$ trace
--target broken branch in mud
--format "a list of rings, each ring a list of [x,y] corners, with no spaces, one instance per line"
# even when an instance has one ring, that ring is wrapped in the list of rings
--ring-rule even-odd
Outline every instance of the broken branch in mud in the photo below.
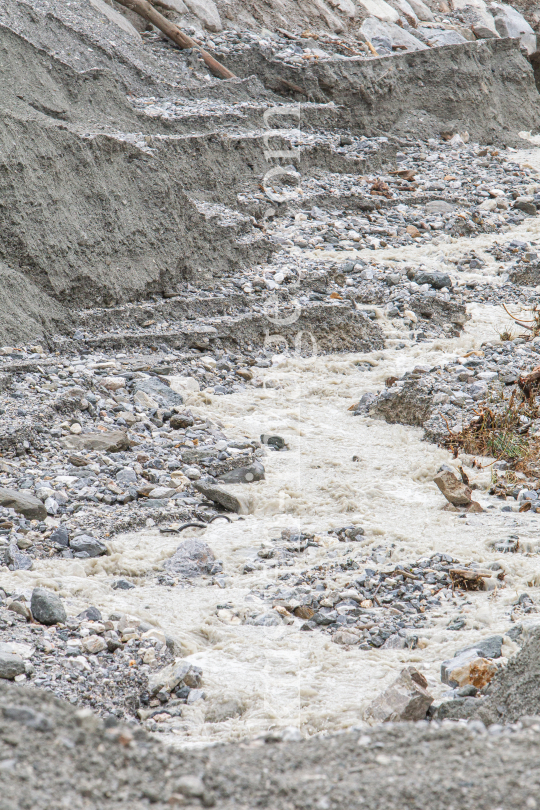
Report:
[[[540,385],[540,366],[536,366],[528,375],[523,375],[518,378],[518,385],[525,397],[529,400],[538,392]]]
[[[201,55],[205,63],[212,74],[218,78],[227,79],[236,78],[232,72],[222,65],[192,39],[181,31],[181,29],[165,17],[146,0],[117,0],[120,4],[143,17],[159,29],[176,44],[181,48],[185,49],[192,48],[197,50]]]
[[[511,318],[520,326],[532,332],[530,337],[537,337],[540,333],[540,310],[535,306],[532,310],[533,318],[529,321],[524,321],[520,320],[515,316],[511,314],[504,303],[502,303],[502,307]]]
[[[452,568],[449,572],[453,587],[463,590],[485,590],[486,586],[483,579],[491,578],[493,571],[482,571],[464,568]]]

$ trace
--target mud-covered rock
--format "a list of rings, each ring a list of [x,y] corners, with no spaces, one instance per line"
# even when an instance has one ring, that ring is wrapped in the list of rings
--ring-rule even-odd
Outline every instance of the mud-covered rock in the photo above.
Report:
[[[370,704],[365,714],[366,718],[374,722],[385,722],[416,721],[424,719],[433,700],[427,689],[427,679],[417,670],[412,666],[404,669],[394,683]]]
[[[434,478],[434,482],[447,500],[447,501],[455,506],[468,506],[472,500],[472,494],[469,487],[457,479],[453,473],[448,471],[443,471]]]

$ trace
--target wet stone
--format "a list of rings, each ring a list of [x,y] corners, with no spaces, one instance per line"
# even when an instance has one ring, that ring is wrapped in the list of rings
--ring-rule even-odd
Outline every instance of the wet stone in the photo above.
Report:
[[[35,588],[32,593],[31,605],[31,609],[34,619],[42,624],[48,625],[52,625],[65,622],[67,613],[63,604],[58,595],[43,588]]]
[[[176,575],[183,578],[197,577],[211,572],[215,562],[214,554],[208,545],[202,541],[193,538],[185,541],[179,545],[174,555],[165,564],[165,569],[169,575]]]
[[[103,543],[90,535],[80,534],[70,539],[70,547],[75,557],[96,557],[101,556],[107,553],[107,548]]]

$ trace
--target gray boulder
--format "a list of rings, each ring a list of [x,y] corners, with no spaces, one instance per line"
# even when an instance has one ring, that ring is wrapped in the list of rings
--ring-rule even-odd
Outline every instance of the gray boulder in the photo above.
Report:
[[[102,615],[98,608],[94,606],[90,606],[80,613],[77,618],[88,621],[102,621]]]
[[[29,519],[45,520],[47,516],[47,511],[43,503],[37,498],[29,494],[5,488],[0,488],[0,506],[13,509],[18,513]]]
[[[433,200],[425,204],[425,209],[427,214],[432,214],[451,213],[456,210],[456,205],[448,202],[444,200]]]
[[[100,541],[90,535],[82,534],[71,539],[69,544],[75,557],[96,557],[105,555],[108,552],[106,546]]]
[[[208,545],[202,541],[195,538],[190,538],[179,545],[174,555],[165,563],[164,567],[170,574],[188,578],[210,573],[214,564],[215,560],[214,554]]]
[[[34,619],[42,624],[48,625],[52,625],[66,622],[67,615],[63,603],[58,595],[41,587],[37,587],[33,591],[31,599],[31,609]]]
[[[74,435],[68,435],[63,440],[63,445],[69,449],[95,451],[102,452],[119,452],[130,449],[131,443],[126,433],[120,430],[114,430],[105,432]]]
[[[456,652],[455,656],[461,655],[461,654],[472,650],[476,651],[478,655],[487,659],[495,659],[501,657],[502,653],[502,649],[503,637],[499,635],[495,635],[482,640],[468,647]]]
[[[372,16],[364,20],[360,29],[365,38],[373,44],[378,53],[391,53],[393,48],[397,48],[401,50],[415,51],[428,49],[426,45],[410,33],[394,23],[390,22],[384,22]]]
[[[5,564],[12,570],[30,570],[33,565],[33,561],[30,556],[21,552],[15,542],[11,542],[5,554]]]
[[[151,377],[148,379],[136,381],[133,387],[133,394],[141,391],[156,401],[161,404],[165,404],[169,406],[178,406],[183,404],[183,399],[181,395],[175,392],[163,381],[156,377]]]
[[[14,653],[8,653],[4,652],[0,654],[0,678],[4,679],[13,680],[16,676],[25,672],[25,666],[23,658],[21,656]]]
[[[448,502],[455,506],[468,506],[472,500],[472,496],[471,489],[466,485],[457,479],[453,473],[448,471],[443,471],[434,478],[434,482],[437,486]]]
[[[413,667],[408,667],[403,670],[398,678],[381,694],[372,702],[366,711],[366,719],[379,723],[385,722],[416,721],[424,719],[433,700],[432,696],[427,690],[427,681],[424,676]]]
[[[452,282],[450,277],[448,274],[432,271],[421,271],[415,275],[414,282],[420,285],[428,284],[435,289],[441,289],[445,287],[449,289],[452,287]]]
[[[265,469],[262,463],[255,461],[254,463],[248,466],[234,469],[225,473],[218,478],[220,482],[232,484],[239,483],[250,483],[265,479]]]
[[[537,46],[536,35],[533,29],[520,12],[511,6],[499,3],[492,3],[489,8],[494,16],[494,21],[496,29],[500,36],[504,38],[519,38],[521,46],[525,48],[530,55],[537,50]]]
[[[440,47],[448,45],[456,45],[466,43],[467,41],[465,37],[457,31],[449,29],[427,28],[419,27],[418,32],[422,34],[424,40],[432,47]]]
[[[249,511],[247,503],[241,496],[235,494],[224,487],[219,485],[202,481],[194,482],[194,487],[206,497],[210,500],[219,504],[229,511],[241,514],[247,514]]]
[[[110,6],[103,0],[90,0],[90,4],[99,12],[100,12],[106,16],[110,22],[117,26],[136,40],[140,42],[143,41],[139,33],[132,23],[122,14]]]
[[[56,544],[67,548],[69,544],[69,534],[67,528],[64,526],[58,526],[52,533],[49,539],[51,543],[56,543]]]
[[[488,390],[487,384],[481,381],[472,384],[469,388],[469,393],[473,400],[477,401],[484,398],[487,394]]]
[[[137,484],[137,475],[133,469],[129,468],[124,468],[116,474],[116,481],[121,485],[128,486],[131,484]]]
[[[530,196],[521,196],[516,199],[512,207],[515,209],[523,211],[523,212],[532,216],[536,215],[537,211],[537,207],[534,201],[534,198]]]

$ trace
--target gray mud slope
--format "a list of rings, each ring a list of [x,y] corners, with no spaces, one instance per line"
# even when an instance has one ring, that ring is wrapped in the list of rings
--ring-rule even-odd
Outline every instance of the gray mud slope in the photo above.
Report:
[[[277,100],[286,101],[282,78],[305,89],[304,108],[301,126],[324,134],[343,125],[357,133],[424,132],[467,129],[472,137],[493,141],[497,129],[510,141],[520,129],[535,130],[540,123],[539,102],[531,68],[515,41],[490,40],[388,58],[336,60],[298,71],[253,55],[230,63],[242,78],[221,82],[196,72],[173,50],[162,51],[114,26],[86,1],[5,0],[0,11],[0,259],[10,271],[9,291],[0,307],[0,343],[36,338],[71,329],[70,313],[77,308],[118,304],[173,293],[183,281],[200,287],[240,267],[266,262],[275,247],[239,208],[238,193],[257,191],[268,166],[264,158],[263,111]],[[322,144],[303,149],[301,172],[318,170],[352,172],[371,168],[357,166]],[[196,100],[193,112],[168,119],[146,115],[134,99],[148,96],[180,99],[180,106]],[[229,112],[213,113],[212,99],[229,104]],[[26,312],[11,331],[12,312]],[[31,289],[35,307],[23,307]],[[233,105],[247,101],[239,112]]]
[[[461,45],[450,45],[430,50],[370,59],[355,58],[310,64],[304,68],[283,65],[267,58],[261,53],[226,57],[225,63],[241,77],[255,72],[267,87],[276,92],[283,92],[283,80],[301,89],[304,94],[296,93],[297,99],[340,104],[340,123],[369,136],[384,134],[411,134],[416,137],[436,136],[442,131],[468,131],[471,138],[484,142],[500,141],[513,143],[517,132],[540,127],[540,98],[535,83],[532,67],[520,50],[518,41],[509,39],[486,39]]]
[[[256,806],[273,810],[350,810],[369,807],[373,810],[482,810],[531,808],[540,786],[540,735],[538,726],[494,736],[455,724],[443,728],[406,724],[323,738],[298,743],[255,743],[232,746],[218,746],[196,752],[179,752],[163,747],[141,730],[118,727],[105,729],[100,719],[42,691],[1,684],[0,689],[0,760],[2,771],[1,810],[49,810],[93,808],[164,809],[173,806],[214,807],[220,810],[253,810]]]
[[[270,245],[258,235],[239,241],[238,224],[221,226],[216,217],[208,221],[182,189],[182,150],[177,150],[178,160],[168,152],[165,160],[144,144],[139,146],[117,132],[122,126],[141,131],[139,121],[127,102],[126,88],[109,72],[96,69],[80,74],[4,27],[0,32],[0,161],[0,225],[2,232],[0,259],[15,267],[44,292],[69,307],[128,300],[136,296],[159,291],[206,266],[221,274],[237,263],[267,258]]]

